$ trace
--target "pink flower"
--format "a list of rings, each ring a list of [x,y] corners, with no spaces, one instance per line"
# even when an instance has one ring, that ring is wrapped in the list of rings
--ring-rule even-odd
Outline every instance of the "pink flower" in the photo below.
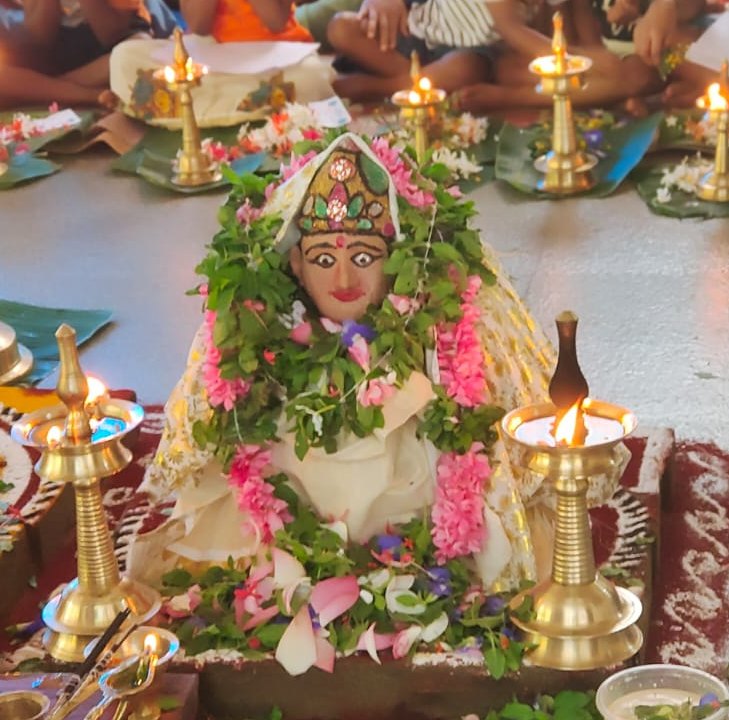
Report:
[[[297,156],[291,152],[289,166],[281,164],[280,169],[281,177],[284,182],[294,175],[313,159],[317,154],[313,149],[303,155]],[[318,137],[309,139],[319,139]]]
[[[312,327],[311,323],[307,321],[303,321],[295,326],[291,331],[289,337],[295,342],[302,345],[309,345],[312,332]]]
[[[207,392],[209,402],[214,407],[221,406],[228,411],[232,410],[238,400],[246,396],[250,388],[250,384],[242,378],[230,379],[222,378],[219,365],[223,355],[213,342],[213,333],[216,317],[216,312],[206,309],[205,316],[205,326],[206,355],[203,363],[202,372],[203,382]],[[203,296],[207,295],[207,287],[203,286],[200,291]]]
[[[370,406],[382,406],[389,398],[395,394],[396,388],[392,382],[388,382],[388,378],[376,378],[364,382],[359,388],[357,392],[357,399],[360,405],[365,407]]]
[[[405,315],[420,308],[420,303],[415,299],[408,296],[389,293],[387,298],[397,312],[401,315]]]
[[[252,312],[257,313],[263,312],[265,309],[265,304],[260,301],[256,301],[249,299],[247,299],[242,302],[244,307]]]
[[[387,170],[391,177],[398,194],[404,198],[409,204],[416,208],[422,208],[430,206],[436,202],[433,194],[420,188],[413,180],[413,166],[402,157],[400,150],[391,146],[383,136],[372,141],[372,150]]]
[[[432,511],[433,530],[432,535],[438,562],[443,563],[450,559],[474,553],[481,549],[486,538],[486,528],[484,522],[484,505],[483,492],[485,483],[490,476],[491,471],[487,456],[482,452],[483,448],[482,443],[474,443],[467,453],[460,455],[453,452],[440,454],[437,465],[436,496]]]
[[[456,185],[452,185],[446,188],[446,192],[456,199],[463,197],[463,194],[460,188]]]
[[[246,198],[243,204],[236,210],[236,218],[240,224],[246,227],[250,226],[250,224],[261,216],[262,212],[262,208],[257,208],[252,205],[249,198]]]
[[[253,531],[265,543],[271,542],[276,532],[283,527],[284,523],[291,520],[286,502],[275,497],[273,486],[266,482],[265,478],[270,474],[271,450],[255,445],[242,445],[237,448],[230,470],[230,484],[237,489],[237,501],[239,509],[247,515],[244,525],[244,531]]]
[[[369,372],[370,355],[369,351],[369,347],[366,340],[360,334],[355,335],[351,344],[348,349],[348,353],[352,358],[365,372]]]
[[[457,323],[441,324],[438,328],[436,347],[441,380],[447,394],[463,407],[474,407],[486,402],[488,397],[485,366],[486,358],[476,328],[480,313],[478,309],[473,303],[481,285],[481,278],[477,276],[469,276],[466,288],[461,296],[463,301],[461,305],[462,317]]]
[[[321,139],[323,136],[322,132],[319,129],[311,127],[313,128],[306,128],[302,130],[303,139],[315,141]]]

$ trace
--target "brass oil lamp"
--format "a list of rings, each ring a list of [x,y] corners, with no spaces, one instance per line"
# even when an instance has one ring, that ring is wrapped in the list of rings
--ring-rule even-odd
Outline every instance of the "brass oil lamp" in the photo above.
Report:
[[[706,94],[697,100],[697,105],[705,110],[710,119],[717,123],[717,138],[714,162],[714,168],[702,178],[695,193],[700,199],[715,202],[729,202],[729,170],[727,162],[729,115],[729,63],[725,60],[722,65],[719,81],[710,85]]]
[[[587,57],[568,54],[561,13],[556,12],[553,19],[552,55],[539,57],[530,62],[529,70],[540,78],[536,92],[553,96],[552,149],[535,160],[535,168],[545,176],[538,183],[538,188],[544,192],[565,195],[589,190],[595,183],[591,170],[597,163],[597,157],[578,150],[570,93],[585,86],[585,73],[592,67],[592,61]]]
[[[60,373],[56,392],[63,404],[24,415],[12,428],[12,437],[21,444],[37,448],[42,454],[35,467],[36,473],[46,480],[72,483],[75,493],[78,576],[48,602],[41,613],[47,629],[43,640],[52,657],[67,662],[83,661],[85,647],[94,637],[102,634],[118,614],[126,608],[131,610],[130,622],[140,623],[155,615],[160,605],[160,596],[155,590],[120,575],[106,518],[100,488],[100,479],[121,471],[131,460],[131,453],[122,443],[125,436],[140,424],[143,418],[143,409],[135,403],[104,396],[92,398],[89,393],[89,381],[80,368],[75,331],[64,323],[56,332],[60,357]]]
[[[427,77],[422,75],[418,53],[414,50],[411,56],[411,68],[410,73],[412,84],[411,89],[397,91],[392,96],[391,101],[400,108],[400,120],[401,126],[411,129],[418,163],[423,164],[429,145],[429,128],[438,123],[441,109],[446,97],[446,93],[443,89],[433,88],[431,80]]]
[[[526,642],[535,646],[526,657],[537,666],[565,670],[584,670],[613,665],[633,656],[642,646],[642,633],[636,624],[642,613],[641,602],[631,591],[614,585],[596,570],[587,504],[587,490],[592,476],[604,475],[614,480],[622,472],[623,464],[619,445],[636,427],[636,417],[625,408],[586,397],[587,386],[577,364],[574,343],[577,318],[571,313],[562,313],[557,319],[560,336],[560,354],[558,367],[550,387],[552,402],[519,408],[507,414],[502,421],[502,428],[510,451],[521,464],[551,483],[557,498],[553,562],[550,578],[516,596],[509,607],[516,611],[527,598],[532,601],[533,615],[527,621],[512,614],[512,621],[524,632]],[[570,408],[563,407],[568,400],[574,401]]]
[[[174,30],[174,60],[172,66],[166,66],[155,73],[155,77],[164,81],[169,89],[178,95],[180,106],[182,130],[182,145],[173,164],[174,175],[171,182],[184,187],[193,187],[210,184],[219,181],[221,177],[216,164],[202,151],[199,128],[195,117],[191,89],[200,85],[202,78],[207,72],[207,68],[192,61],[184,45],[182,32],[179,27]]]

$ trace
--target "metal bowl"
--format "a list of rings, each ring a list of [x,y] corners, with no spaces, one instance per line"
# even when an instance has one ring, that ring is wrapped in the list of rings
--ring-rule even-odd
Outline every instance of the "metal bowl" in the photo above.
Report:
[[[4,693],[0,693],[0,720],[39,720],[47,713],[50,703],[49,698],[41,692],[26,690],[19,690]]]
[[[180,646],[179,640],[175,634],[167,629],[150,626],[140,626],[131,632],[115,653],[113,659],[114,664],[121,663],[133,657],[140,657],[144,651],[144,642],[147,635],[152,634],[157,637],[159,646],[158,651],[157,674],[161,674],[177,652]],[[84,652],[85,657],[89,653],[97,640],[93,640],[86,647]],[[109,646],[114,646],[123,633],[110,641]]]
[[[729,700],[729,691],[724,683],[716,677],[700,670],[689,667],[667,664],[655,664],[632,667],[618,672],[605,679],[598,689],[596,697],[596,707],[605,720],[624,720],[634,717],[633,708],[638,705],[679,704],[688,700],[696,704],[703,695],[714,694],[721,701]],[[721,720],[726,717],[726,708],[718,708],[705,719],[708,720]]]
[[[25,347],[17,342],[15,330],[9,325],[0,320],[0,385],[8,384],[22,377],[32,368],[33,360],[31,352]]]

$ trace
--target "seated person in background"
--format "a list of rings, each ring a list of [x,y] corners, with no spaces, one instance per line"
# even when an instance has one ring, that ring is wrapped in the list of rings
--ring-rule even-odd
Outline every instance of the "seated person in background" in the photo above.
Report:
[[[48,104],[54,102],[83,105],[96,105],[109,82],[109,52],[116,43],[135,34],[170,30],[172,14],[160,0],[153,0],[155,14],[151,15],[149,6],[141,0],[11,0],[0,5],[3,20],[0,24],[0,107],[7,108],[31,104]]]
[[[219,42],[276,40],[299,41],[307,42],[312,40],[311,36],[294,18],[294,8],[290,0],[181,0],[180,9],[190,32],[199,35],[211,35]]]
[[[229,240],[220,240],[200,267],[215,268],[206,287],[207,318],[193,345],[184,374],[167,402],[165,432],[141,489],[162,501],[177,500],[175,508],[161,527],[136,537],[127,563],[131,574],[155,582],[170,568],[237,560],[244,567],[271,547],[276,530],[290,519],[265,478],[284,472],[286,484],[327,523],[337,523],[351,543],[360,543],[414,517],[433,517],[432,536],[446,557],[472,556],[485,587],[507,589],[549,573],[551,562],[551,492],[541,487],[541,478],[513,467],[495,430],[492,404],[509,409],[545,398],[554,353],[518,297],[489,247],[481,244],[462,214],[454,221],[453,199],[437,199],[433,185],[382,139],[369,143],[346,133],[275,188],[239,194],[225,208],[241,222]],[[229,285],[217,269],[254,245],[261,260]],[[592,501],[612,495],[611,482],[591,484]],[[213,340],[235,326],[241,331],[218,347]],[[473,243],[467,251],[458,238],[470,233]]]
[[[363,0],[315,0],[297,5],[295,15],[298,22],[308,30],[315,42],[320,43],[322,52],[331,52],[332,48],[328,45],[327,28],[329,23],[336,13],[344,11],[358,11]]]
[[[418,53],[425,72],[437,86],[450,92],[493,78],[497,57],[508,51],[527,54],[531,57],[550,52],[550,38],[534,28],[540,24],[545,6],[543,0],[415,0],[409,4],[402,0],[364,0],[359,13],[342,13],[335,16],[328,28],[329,40],[337,53],[356,64],[363,71],[340,76],[333,85],[340,95],[357,100],[379,99],[409,85],[410,54],[415,49]],[[611,58],[598,42],[594,42],[591,55],[595,63],[612,66]],[[564,0],[547,0],[547,5],[562,5]]]
[[[586,55],[594,59],[587,86],[572,98],[576,105],[591,107],[625,102],[629,111],[644,112],[642,96],[658,93],[665,88],[664,100],[676,99],[674,90],[666,87],[663,65],[665,53],[671,48],[685,46],[700,34],[700,29],[687,24],[703,11],[704,0],[654,0],[642,16],[638,0],[619,0],[608,6],[596,0],[570,0],[569,13],[573,34],[570,52]],[[534,92],[534,78],[528,71],[528,63],[536,54],[543,54],[543,48],[535,49],[530,45],[512,40],[505,34],[505,39],[516,52],[506,52],[498,59],[495,83],[482,83],[464,88],[457,94],[456,103],[461,109],[477,113],[508,107],[545,107],[551,105],[551,98]],[[708,74],[698,66],[682,62],[673,72],[673,81],[680,85],[686,81],[698,91],[687,104],[691,104],[707,83]]]
[[[218,47],[214,56],[222,65],[218,68],[211,62],[204,84],[192,90],[198,122],[202,127],[233,125],[257,118],[289,101],[307,102],[326,98],[334,94],[328,81],[331,73],[328,63],[319,57],[308,31],[296,21],[291,0],[181,0],[180,7],[184,20],[195,37],[187,43],[190,55],[197,61],[208,43],[231,44],[228,54]],[[124,112],[148,122],[175,127],[179,123],[174,97],[167,89],[163,80],[154,78],[154,73],[172,53],[168,45],[151,40],[131,40],[116,47],[111,60],[111,88],[119,99]],[[293,58],[287,66],[281,55],[286,49],[246,51],[240,44],[245,42],[268,43],[278,42],[308,43],[309,50],[291,44]],[[259,62],[255,60],[256,70],[245,69],[246,58],[253,58],[261,53],[275,62],[271,69],[261,69]]]

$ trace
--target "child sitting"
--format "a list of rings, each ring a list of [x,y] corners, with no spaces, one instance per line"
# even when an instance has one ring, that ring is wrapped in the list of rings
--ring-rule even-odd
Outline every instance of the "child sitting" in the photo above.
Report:
[[[190,31],[200,35],[211,35],[219,42],[276,40],[299,41],[312,41],[311,35],[295,20],[293,4],[288,0],[181,0],[181,11]]]
[[[450,92],[492,76],[494,63],[502,41],[535,51],[549,48],[548,39],[530,27],[538,18],[540,0],[414,0],[407,4],[402,0],[364,0],[359,13],[340,13],[329,23],[328,34],[330,43],[340,55],[355,63],[363,71],[341,76],[335,82],[335,89],[342,95],[355,100],[377,99],[409,86],[409,58],[413,49],[418,52],[425,72],[437,86]],[[559,4],[563,0],[547,0],[549,4]]]
[[[181,12],[190,30],[197,35],[187,43],[189,54],[196,60],[210,65],[210,72],[201,85],[193,90],[197,120],[202,127],[233,125],[258,118],[271,109],[277,109],[289,101],[307,102],[332,96],[329,65],[318,56],[310,35],[295,19],[293,6],[290,0],[181,0]],[[180,126],[174,96],[155,73],[172,53],[171,44],[149,40],[131,40],[116,47],[111,60],[111,87],[125,113],[152,123],[169,127]],[[204,59],[208,52],[211,60]]]
[[[159,0],[153,0],[155,15],[150,14],[149,7],[143,0],[101,0],[92,4],[71,0],[15,0],[0,6],[0,54],[4,65],[0,78],[0,107],[8,108],[28,104],[48,104],[54,101],[67,104],[95,105],[103,90],[108,87],[109,67],[109,52],[116,43],[136,33],[151,33],[154,25],[160,30],[172,28],[167,22],[173,15]]]

